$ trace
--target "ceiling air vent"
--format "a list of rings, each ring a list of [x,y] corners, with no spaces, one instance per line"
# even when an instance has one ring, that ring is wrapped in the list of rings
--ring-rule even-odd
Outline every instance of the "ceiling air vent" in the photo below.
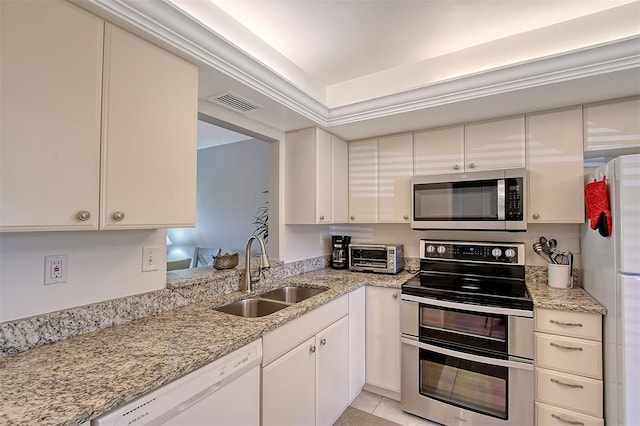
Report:
[[[223,106],[233,110],[242,113],[246,113],[258,109],[264,109],[264,107],[256,103],[242,97],[232,92],[225,92],[225,93],[208,97],[206,99],[212,102]]]

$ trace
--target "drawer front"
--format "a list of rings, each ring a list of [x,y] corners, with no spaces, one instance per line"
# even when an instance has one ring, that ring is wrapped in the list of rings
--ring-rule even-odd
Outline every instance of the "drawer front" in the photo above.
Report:
[[[541,333],[535,333],[536,348],[535,361],[536,366],[589,377],[602,380],[602,350],[601,343],[588,340],[557,336]]]
[[[604,426],[604,419],[578,413],[573,411],[567,410],[537,402],[535,403],[536,421],[536,425],[541,426]]]
[[[543,332],[598,341],[602,341],[602,319],[601,315],[548,309],[536,309],[534,314],[535,326],[535,331]]]
[[[536,401],[543,402],[597,417],[603,417],[603,384],[601,380],[596,380],[578,376],[566,374],[540,368],[536,368]]]

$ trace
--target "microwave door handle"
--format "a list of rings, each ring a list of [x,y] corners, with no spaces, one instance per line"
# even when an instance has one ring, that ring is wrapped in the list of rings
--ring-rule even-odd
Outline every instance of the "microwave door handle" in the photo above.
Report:
[[[497,208],[498,220],[504,221],[505,219],[506,192],[505,187],[505,179],[497,179]]]
[[[490,358],[467,353],[460,352],[428,344],[423,343],[419,341],[404,337],[401,338],[401,343],[406,344],[447,356],[451,356],[457,358],[490,365],[502,366],[502,367],[522,369],[529,371],[533,371],[533,364],[495,358]]]

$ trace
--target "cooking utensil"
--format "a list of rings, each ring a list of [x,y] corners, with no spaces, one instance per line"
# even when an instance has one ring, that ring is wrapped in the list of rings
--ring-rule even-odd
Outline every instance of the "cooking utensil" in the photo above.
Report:
[[[554,260],[551,256],[551,249],[548,243],[548,241],[544,236],[540,236],[542,237],[539,237],[539,243],[543,253],[549,258],[551,264],[552,263],[556,263]]]
[[[557,264],[567,265],[568,263],[568,257],[567,253],[565,253],[559,250],[554,248],[551,252],[551,257],[555,262]]]
[[[543,248],[543,244],[538,241],[538,242],[533,243],[533,250],[548,263],[553,263],[553,261],[548,257],[543,254],[544,253]]]

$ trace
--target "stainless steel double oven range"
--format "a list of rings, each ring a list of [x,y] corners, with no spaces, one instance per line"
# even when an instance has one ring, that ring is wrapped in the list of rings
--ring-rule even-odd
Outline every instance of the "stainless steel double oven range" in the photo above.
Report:
[[[420,273],[402,286],[401,323],[402,368],[401,405],[403,410],[439,423],[449,425],[532,425],[534,420],[533,329],[533,305],[525,286],[524,256],[525,252],[524,244],[420,240]]]

